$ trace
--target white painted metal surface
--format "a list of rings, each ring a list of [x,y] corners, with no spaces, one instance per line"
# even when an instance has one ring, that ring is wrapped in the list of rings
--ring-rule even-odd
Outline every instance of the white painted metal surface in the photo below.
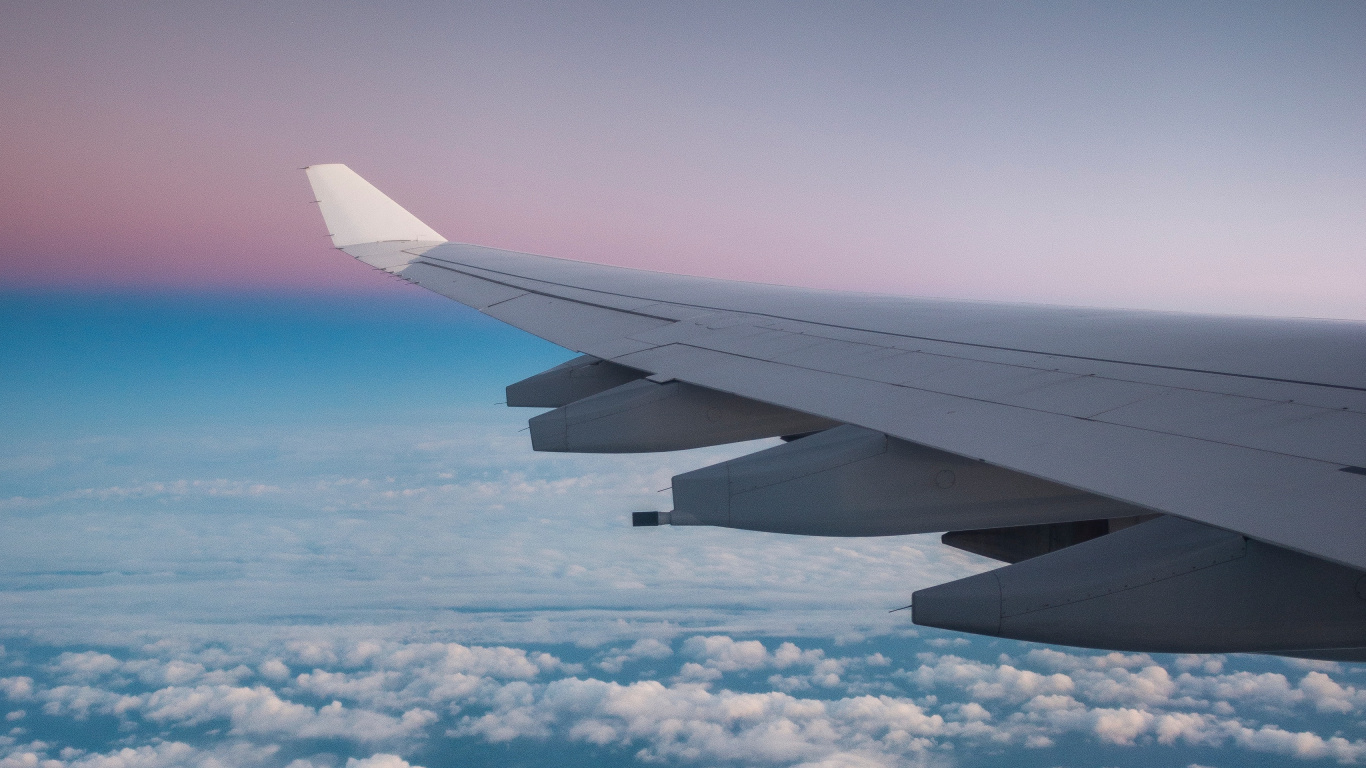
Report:
[[[343,164],[319,164],[305,169],[335,246],[339,248],[388,241],[411,241],[434,245],[446,242],[444,238]],[[379,261],[363,258],[368,263],[383,268],[394,266],[395,259]],[[381,250],[374,256],[387,252]]]

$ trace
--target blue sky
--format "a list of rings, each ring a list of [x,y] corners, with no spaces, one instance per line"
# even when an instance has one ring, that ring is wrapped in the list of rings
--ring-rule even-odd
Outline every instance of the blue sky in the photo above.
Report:
[[[7,405],[0,444],[0,715],[0,766],[195,766],[626,765],[1240,766],[1349,763],[1365,758],[1366,679],[1358,667],[1251,656],[1179,657],[1080,651],[916,629],[898,608],[915,589],[990,567],[924,536],[855,540],[801,538],[712,529],[631,529],[628,512],[661,507],[670,475],[755,449],[755,444],[653,456],[546,456],[529,451],[522,413],[497,405],[503,384],[563,360],[567,353],[433,297],[401,290],[369,299],[251,295],[9,294],[0,302],[3,369],[0,392]]]
[[[419,396],[438,420],[501,400],[505,377],[528,375],[573,355],[450,301],[407,286],[374,296],[206,293],[95,294],[57,291],[9,294],[1,307],[6,358],[20,363],[0,371],[8,401],[19,405],[0,416],[8,434],[74,429],[83,432],[128,433],[214,423],[238,427],[411,422],[427,418],[408,407]]]

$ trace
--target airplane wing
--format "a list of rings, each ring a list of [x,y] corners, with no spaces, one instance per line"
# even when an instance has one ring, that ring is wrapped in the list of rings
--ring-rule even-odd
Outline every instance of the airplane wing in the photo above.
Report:
[[[775,448],[675,478],[674,509],[637,522],[716,525],[801,534],[866,536],[946,530],[945,542],[1014,564],[915,594],[916,622],[1024,639],[1142,650],[1255,650],[1340,657],[1366,640],[1366,462],[1366,325],[1341,321],[1245,318],[909,298],[736,282],[612,267],[448,242],[343,165],[316,165],[306,169],[337,248],[367,263],[585,356],[509,388],[509,403],[553,408],[531,420],[537,450],[624,452],[678,449],[780,435],[792,440]],[[1288,598],[1283,616],[1248,591],[1312,591],[1314,599]],[[1319,628],[1297,634],[1280,626],[1291,620]],[[1054,595],[1062,582],[1083,586]]]

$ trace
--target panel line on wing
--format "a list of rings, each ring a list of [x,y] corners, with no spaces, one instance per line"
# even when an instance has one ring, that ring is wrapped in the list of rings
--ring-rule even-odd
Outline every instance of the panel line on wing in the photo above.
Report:
[[[673,323],[678,321],[671,318],[618,308],[562,296],[491,279],[473,274],[451,267],[433,263],[431,259],[425,257],[414,263],[463,275],[472,279],[481,280],[526,292],[522,295],[533,294],[561,301],[577,304],[596,309],[605,310]]]
[[[1366,392],[1366,387],[1197,368],[1131,361],[1111,358],[1027,349],[1016,347],[955,340],[890,331],[874,330],[821,321],[803,319],[758,311],[743,312],[752,316],[858,332],[871,333],[907,339],[1029,354],[1037,354],[1070,359],[1202,374],[1362,392]],[[456,264],[464,267],[574,290],[587,291],[619,297],[688,307],[700,310],[719,312],[734,312],[723,307],[675,301],[661,301],[657,298],[595,289],[586,289],[578,286],[465,263],[436,257],[428,253],[423,256],[424,263],[439,260],[449,264]],[[588,266],[602,266],[589,263],[551,257],[538,257]],[[652,274],[645,270],[634,270],[624,267],[615,268]]]
[[[1148,509],[1194,519],[1356,568],[1366,567],[1366,535],[1354,526],[1360,509],[1359,491],[1334,480],[1339,464],[1249,447],[1079,418],[910,387],[900,387],[678,343],[623,357],[622,363],[703,386],[877,430],[908,441],[993,464]],[[1306,506],[1313,511],[1313,525],[1286,525],[1287,515]],[[831,400],[821,393],[840,390],[845,397]]]
[[[828,375],[832,375],[873,384],[963,399],[967,401],[1008,408],[1013,408],[1053,416],[1179,438],[1195,440],[1207,443],[1319,463],[1330,466],[1339,466],[1340,462],[1332,460],[1201,436],[1142,426],[1135,424],[1074,415],[1045,409],[974,396],[953,391],[869,378],[848,372],[835,372],[742,354],[684,342],[679,342],[656,348],[661,349],[670,346],[686,347],[715,354],[719,354]],[[673,378],[690,381],[686,374],[671,374]],[[778,405],[793,406],[783,403],[772,403]]]

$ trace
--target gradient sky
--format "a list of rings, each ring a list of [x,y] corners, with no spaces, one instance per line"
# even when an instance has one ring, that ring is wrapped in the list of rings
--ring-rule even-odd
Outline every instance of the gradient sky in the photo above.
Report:
[[[0,281],[25,288],[231,288],[381,292],[397,286],[330,251],[299,166],[345,161],[452,239],[614,264],[727,277],[913,294],[1366,319],[1366,8],[1359,3],[1237,3],[837,4],[78,3],[14,1],[0,9]]]
[[[994,567],[926,536],[834,540],[704,528],[631,529],[628,513],[665,505],[670,477],[777,442],[638,456],[534,454],[524,431],[529,412],[501,407],[502,387],[573,354],[359,264],[331,249],[300,165],[344,161],[452,240],[665,271],[895,293],[1366,320],[1366,11],[1361,3],[794,4],[115,3],[1,2],[0,19],[0,768],[412,768],[446,766],[758,765],[833,768],[1234,768],[1366,762],[1366,666],[1244,655],[1110,654],[914,628],[900,608],[914,590]]]

